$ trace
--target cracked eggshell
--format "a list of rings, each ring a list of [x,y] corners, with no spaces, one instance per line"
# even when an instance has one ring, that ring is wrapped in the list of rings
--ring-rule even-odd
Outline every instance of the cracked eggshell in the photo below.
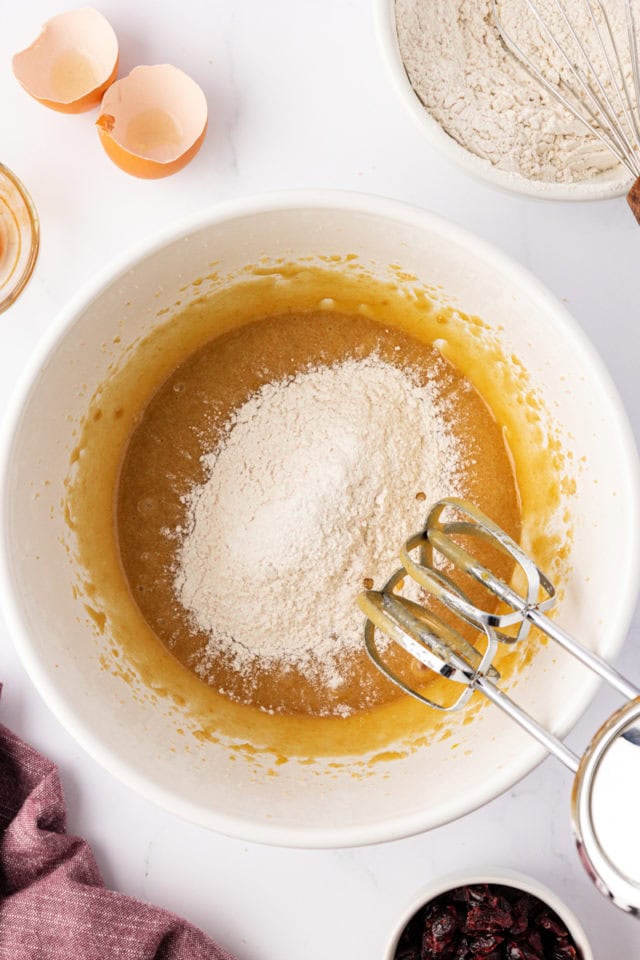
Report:
[[[90,7],[59,14],[45,23],[38,38],[28,47],[15,55],[12,62],[14,75],[23,88],[39,102],[55,110],[66,113],[79,113],[90,109],[98,104],[104,92],[114,82],[118,67],[118,43],[114,30],[102,14]]]
[[[207,103],[203,91],[190,77],[174,66],[163,64],[148,66],[138,66],[126,77],[114,83],[105,94],[96,123],[103,148],[114,163],[127,173],[142,178],[160,178],[174,173],[181,169],[195,156],[203,142],[207,125]]]

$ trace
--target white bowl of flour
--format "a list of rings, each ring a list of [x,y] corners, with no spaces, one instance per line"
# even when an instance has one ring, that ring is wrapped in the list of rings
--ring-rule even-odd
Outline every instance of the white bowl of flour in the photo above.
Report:
[[[544,199],[561,200],[596,200],[626,195],[633,179],[595,136],[587,135],[583,125],[549,95],[503,45],[491,18],[491,0],[376,0],[377,33],[386,67],[398,95],[428,138],[446,157],[472,175],[499,188]],[[527,33],[527,5],[517,2],[509,7],[509,29],[516,39]],[[579,0],[569,0],[567,6],[575,22],[584,27],[581,36],[594,37],[584,21],[586,5]],[[549,78],[562,65],[550,44],[539,62]],[[621,50],[627,40],[621,32]]]
[[[500,340],[506,357],[519,357],[545,409],[553,412],[563,446],[571,451],[576,476],[561,478],[570,485],[573,538],[567,545],[568,574],[558,616],[565,628],[606,658],[615,657],[628,629],[638,585],[638,491],[636,455],[624,409],[599,358],[565,308],[525,271],[482,240],[420,209],[377,197],[313,191],[239,200],[202,213],[108,266],[64,309],[31,359],[6,420],[2,440],[0,594],[14,639],[30,677],[55,714],[91,755],[116,776],[161,806],[200,825],[247,840],[294,846],[327,847],[378,842],[417,833],[464,815],[510,787],[543,758],[542,748],[491,706],[468,721],[455,714],[450,735],[404,752],[388,746],[367,756],[300,758],[277,764],[272,755],[262,761],[246,732],[233,743],[199,737],[190,726],[188,707],[132,681],[129,673],[104,668],[113,660],[113,643],[105,624],[90,618],[77,589],[79,571],[61,504],[78,431],[91,397],[140,337],[166,322],[185,287],[210,273],[215,260],[216,283],[261,260],[320,258],[338,271],[356,255],[375,275],[386,276],[391,264],[398,283],[418,281],[454,303],[468,316],[479,317]],[[564,734],[579,717],[597,688],[595,677],[551,644],[540,649],[520,677],[515,692],[519,703],[554,731]]]

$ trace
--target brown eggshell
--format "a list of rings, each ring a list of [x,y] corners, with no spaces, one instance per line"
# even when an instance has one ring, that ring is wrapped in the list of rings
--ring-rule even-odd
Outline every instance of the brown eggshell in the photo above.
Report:
[[[143,178],[161,178],[176,172],[186,165],[198,151],[204,139],[207,123],[207,103],[202,89],[181,70],[168,64],[136,67],[128,76],[114,83],[105,93],[97,122],[100,139],[107,154],[118,166],[129,174]]]
[[[13,57],[13,71],[18,81],[29,94],[43,104],[60,112],[75,113],[86,111],[99,103],[104,92],[116,78],[118,65],[118,42],[112,27],[102,14],[90,7],[59,14],[45,23],[39,36],[31,45]]]

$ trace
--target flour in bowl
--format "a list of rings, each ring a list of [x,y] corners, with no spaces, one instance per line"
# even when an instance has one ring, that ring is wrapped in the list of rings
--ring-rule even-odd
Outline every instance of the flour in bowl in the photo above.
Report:
[[[551,96],[503,44],[492,18],[492,0],[396,0],[395,15],[400,51],[409,80],[422,103],[444,130],[465,148],[504,171],[537,181],[568,182],[584,180],[617,166],[618,162],[596,136],[588,132],[581,122]],[[502,0],[499,8],[506,28],[551,83],[555,83],[565,68],[559,52],[542,33],[524,0]],[[605,83],[608,76],[585,0],[565,0],[564,8]],[[621,51],[628,53],[622,0],[611,0],[605,5]],[[564,44],[568,43],[556,10],[549,20]],[[542,11],[554,11],[550,0],[541,0]],[[628,79],[632,83],[630,62],[626,64]]]
[[[366,584],[380,586],[397,566],[400,543],[423,524],[426,506],[445,494],[463,494],[461,450],[449,423],[448,402],[440,395],[447,365],[441,360],[441,376],[420,380],[412,373],[372,355],[364,360],[350,359],[301,371],[295,377],[265,384],[231,416],[218,447],[204,456],[207,478],[187,494],[187,523],[177,533],[179,540],[174,586],[179,600],[208,641],[197,668],[205,676],[211,659],[224,656],[236,671],[250,673],[255,665],[295,670],[335,691],[343,682],[342,665],[350,653],[362,650],[363,618],[356,605],[356,595]]]

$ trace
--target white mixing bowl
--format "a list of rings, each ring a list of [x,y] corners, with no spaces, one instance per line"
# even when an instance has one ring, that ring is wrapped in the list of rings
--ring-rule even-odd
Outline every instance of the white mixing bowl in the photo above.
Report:
[[[401,101],[429,140],[446,158],[472,176],[503,190],[528,195],[539,199],[581,201],[606,199],[626,195],[634,181],[625,167],[619,165],[590,179],[567,183],[543,182],[529,179],[515,172],[505,171],[473,153],[448,134],[422,103],[412,86],[404,66],[400,50],[396,26],[395,11],[396,0],[375,0],[376,23],[379,45],[388,75]]]
[[[209,271],[212,260],[221,276],[267,254],[273,258],[357,253],[374,270],[396,262],[428,285],[441,285],[467,313],[482,316],[525,364],[548,407],[565,426],[577,458],[585,457],[572,507],[575,524],[571,574],[561,608],[562,623],[585,643],[609,658],[619,649],[630,621],[638,580],[637,457],[624,411],[601,362],[563,306],[514,262],[472,235],[421,210],[380,198],[325,192],[303,192],[252,199],[219,206],[129,254],[101,273],[61,312],[29,365],[5,424],[3,438],[1,592],[15,642],[33,682],[59,719],[95,759],[131,786],[171,811],[205,826],[250,840],[301,846],[336,846],[383,841],[431,828],[473,810],[512,785],[542,758],[542,749],[492,707],[456,732],[457,750],[446,740],[401,759],[379,758],[364,777],[354,778],[348,766],[329,772],[293,761],[261,774],[216,743],[178,740],[179,710],[133,696],[130,687],[99,664],[109,640],[93,633],[73,588],[76,572],[60,541],[66,529],[60,508],[75,426],[112,362],[122,356],[129,343],[161,321],[157,314],[181,299],[180,288]],[[597,685],[594,677],[551,645],[541,650],[517,687],[518,700],[556,731],[566,732],[584,710]]]

